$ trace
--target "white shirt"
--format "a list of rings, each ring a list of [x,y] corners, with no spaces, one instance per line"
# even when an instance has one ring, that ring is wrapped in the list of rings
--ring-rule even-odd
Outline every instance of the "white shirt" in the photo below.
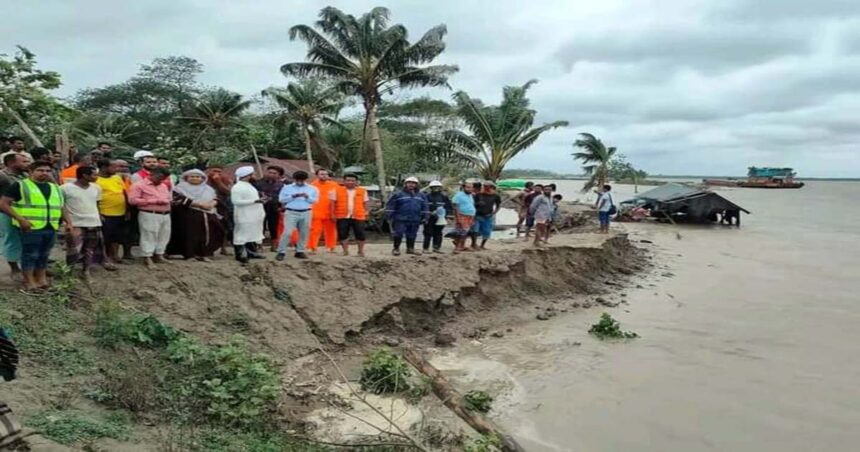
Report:
[[[353,218],[354,210],[356,189],[346,189],[347,195],[347,218]],[[329,201],[336,201],[336,190],[331,190],[329,193]],[[369,196],[365,190],[363,202],[369,202]]]
[[[82,188],[73,182],[69,182],[64,184],[61,189],[65,198],[65,207],[69,215],[69,219],[74,227],[101,227],[101,219],[98,208],[98,203],[102,197],[102,191],[101,187],[91,182],[86,189]]]
[[[598,204],[600,212],[608,212],[613,204],[614,206],[614,200],[612,196],[611,192],[604,192],[599,199]],[[606,201],[604,204],[604,200]]]
[[[265,215],[263,204],[256,201],[260,199],[258,191],[250,183],[243,181],[237,181],[231,189],[231,198],[234,208],[234,222],[233,241],[234,245],[243,245],[249,243],[257,243],[262,241],[264,236],[263,231],[263,226]]]

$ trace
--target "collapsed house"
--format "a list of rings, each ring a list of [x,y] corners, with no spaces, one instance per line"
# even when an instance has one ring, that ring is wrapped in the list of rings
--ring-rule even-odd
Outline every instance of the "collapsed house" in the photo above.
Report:
[[[650,216],[675,222],[692,222],[696,223],[717,222],[730,222],[733,218],[740,226],[740,211],[750,215],[749,211],[718,194],[714,192],[676,183],[669,183],[637,195],[633,198],[621,203],[621,214],[628,214],[637,209],[642,209],[650,211]]]

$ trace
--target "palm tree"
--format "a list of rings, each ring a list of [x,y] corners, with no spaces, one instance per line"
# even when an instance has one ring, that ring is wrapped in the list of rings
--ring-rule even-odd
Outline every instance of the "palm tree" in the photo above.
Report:
[[[301,130],[310,172],[314,172],[314,162],[312,150],[312,145],[316,144],[317,148],[323,152],[330,151],[320,134],[324,123],[340,125],[336,118],[338,114],[344,105],[343,95],[333,87],[327,86],[316,79],[306,79],[299,83],[289,83],[286,89],[270,88],[263,91],[263,96],[272,97],[279,106],[283,108],[282,119],[287,123],[297,124]],[[335,158],[328,154],[326,159],[330,164]]]
[[[543,133],[555,128],[568,126],[568,121],[557,121],[534,127],[536,112],[530,108],[526,93],[537,80],[532,80],[521,86],[508,86],[503,89],[503,100],[499,106],[484,106],[480,100],[474,99],[464,92],[458,92],[453,96],[457,106],[457,113],[464,122],[469,133],[459,130],[448,130],[443,135],[445,144],[462,158],[474,165],[484,179],[496,181],[500,176],[504,168],[512,159],[535,143]]]
[[[196,145],[207,136],[235,127],[241,127],[240,115],[251,106],[251,101],[243,100],[241,95],[219,88],[202,95],[183,116],[176,118],[199,131],[194,144]]]
[[[434,60],[445,48],[443,37],[448,32],[444,24],[433,27],[414,43],[408,41],[406,28],[400,24],[389,25],[389,9],[377,7],[359,17],[347,14],[334,7],[327,7],[321,10],[315,28],[307,25],[295,25],[289,31],[290,39],[300,38],[308,44],[307,61],[284,64],[280,69],[284,74],[298,77],[319,76],[333,80],[337,89],[348,95],[355,95],[362,98],[365,112],[365,134],[369,135],[376,162],[379,184],[384,196],[386,192],[386,179],[380,135],[377,123],[377,110],[381,97],[399,88],[447,86],[448,76],[458,70],[457,66],[445,65],[426,65]]]
[[[581,133],[580,138],[575,141],[574,145],[583,151],[573,153],[574,158],[582,161],[584,170],[589,179],[583,186],[582,191],[584,193],[596,187],[601,187],[606,184],[609,178],[609,170],[611,162],[616,152],[616,147],[606,147],[602,141],[590,133]]]

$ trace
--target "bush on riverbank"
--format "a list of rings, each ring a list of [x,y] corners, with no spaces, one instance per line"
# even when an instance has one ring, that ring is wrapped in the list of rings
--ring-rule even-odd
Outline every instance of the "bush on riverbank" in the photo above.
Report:
[[[407,390],[409,387],[408,379],[411,374],[408,364],[400,357],[394,354],[389,350],[385,348],[381,348],[371,353],[365,361],[362,370],[360,380],[360,384],[363,390],[376,394],[393,393]]]
[[[609,315],[608,313],[603,313],[598,323],[591,326],[588,332],[602,340],[611,339],[627,339],[639,337],[637,333],[621,330],[620,323]]]

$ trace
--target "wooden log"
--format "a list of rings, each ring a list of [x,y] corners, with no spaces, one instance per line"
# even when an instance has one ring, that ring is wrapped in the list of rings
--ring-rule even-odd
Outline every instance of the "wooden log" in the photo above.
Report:
[[[497,436],[501,441],[502,451],[507,452],[524,452],[523,448],[510,436],[501,431],[495,424],[480,413],[471,411],[466,408],[463,397],[450,384],[443,374],[413,349],[407,348],[404,352],[404,359],[420,372],[430,378],[433,391],[446,407],[450,409],[473,428],[481,434]]]

